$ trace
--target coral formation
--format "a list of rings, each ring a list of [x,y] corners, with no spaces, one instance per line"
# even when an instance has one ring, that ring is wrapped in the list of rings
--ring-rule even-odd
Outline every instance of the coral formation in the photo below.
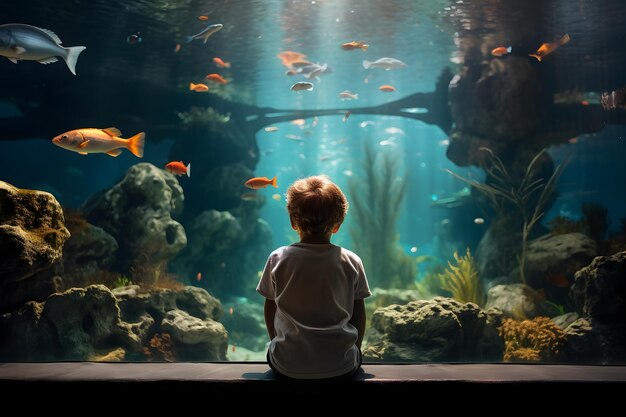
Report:
[[[406,179],[398,175],[396,159],[390,154],[385,152],[375,153],[373,146],[365,145],[362,168],[363,174],[358,181],[349,182],[352,223],[350,231],[353,246],[363,261],[371,287],[402,288],[414,282],[417,273],[415,263],[412,258],[404,253],[398,243],[397,222],[406,188]]]
[[[157,333],[149,340],[148,346],[144,347],[144,354],[149,361],[158,361],[175,362],[177,359],[175,348],[172,342],[171,334],[167,333]]]
[[[484,304],[484,293],[469,248],[467,248],[466,256],[460,257],[456,251],[454,257],[457,264],[456,266],[448,261],[448,267],[439,277],[442,288],[452,293],[452,298],[463,303],[471,302],[481,306]]]
[[[505,347],[504,356],[504,362],[545,362],[555,360],[563,344],[565,337],[563,331],[552,321],[547,317],[540,316],[530,320],[519,321],[508,318],[503,320],[502,324],[498,329],[499,334],[504,338]]]

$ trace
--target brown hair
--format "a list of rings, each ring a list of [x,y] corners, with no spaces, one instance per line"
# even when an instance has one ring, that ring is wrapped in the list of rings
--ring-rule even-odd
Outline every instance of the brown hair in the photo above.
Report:
[[[295,181],[288,189],[286,194],[287,208],[292,224],[297,227],[303,235],[324,235],[332,231],[334,227],[342,223],[347,212],[349,204],[344,194],[338,186],[332,182],[328,176],[323,175],[309,177]]]

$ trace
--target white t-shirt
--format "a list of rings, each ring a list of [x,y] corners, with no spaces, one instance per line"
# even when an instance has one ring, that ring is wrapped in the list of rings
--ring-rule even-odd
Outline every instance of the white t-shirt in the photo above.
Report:
[[[303,379],[328,378],[345,374],[358,367],[359,351],[355,344],[358,334],[357,329],[349,323],[353,310],[354,301],[371,296],[361,259],[351,251],[332,244],[317,244],[297,243],[279,248],[270,254],[257,289],[259,293],[267,299],[276,301],[277,309],[274,322],[276,337],[272,339],[269,349],[270,359],[279,372],[289,377]]]

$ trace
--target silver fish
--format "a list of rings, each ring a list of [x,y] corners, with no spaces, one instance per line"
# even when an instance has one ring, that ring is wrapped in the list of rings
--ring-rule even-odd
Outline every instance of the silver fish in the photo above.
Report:
[[[407,67],[407,65],[401,61],[393,58],[385,57],[372,62],[365,60],[363,62],[363,66],[365,69],[374,68],[383,68],[386,70],[399,69]]]
[[[76,75],[76,63],[81,52],[87,48],[83,46],[67,47],[61,46],[61,41],[57,35],[52,31],[25,24],[6,24],[0,26],[0,56],[4,56],[12,62],[16,64],[20,60],[36,61],[42,64],[47,64],[59,61],[57,57],[63,58],[72,74]]]
[[[308,82],[298,82],[294,84],[293,84],[291,88],[291,90],[296,91],[300,91],[304,90],[311,91],[313,90],[314,86],[312,83]]]
[[[186,37],[186,43],[189,43],[197,39],[203,39],[203,43],[206,43],[209,37],[223,28],[223,24],[213,24],[208,26],[203,30],[197,34]]]

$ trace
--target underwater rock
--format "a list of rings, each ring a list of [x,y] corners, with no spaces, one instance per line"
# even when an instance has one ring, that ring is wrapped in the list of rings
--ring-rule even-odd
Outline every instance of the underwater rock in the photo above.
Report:
[[[56,332],[62,358],[73,360],[85,360],[91,357],[99,351],[106,348],[124,346],[136,350],[141,349],[141,342],[138,337],[131,332],[128,324],[121,321],[120,312],[116,299],[110,290],[102,285],[92,285],[85,288],[73,288],[64,292],[51,295],[45,303],[41,317],[49,322]]]
[[[510,56],[505,60],[493,59],[462,67],[461,71],[451,81],[449,87],[449,98],[451,114],[456,126],[456,130],[499,141],[514,142],[526,138],[534,133],[540,127],[542,111],[541,85],[537,72],[526,58]]]
[[[554,323],[562,329],[565,329],[571,324],[579,318],[579,317],[578,313],[574,312],[570,312],[551,318],[551,319]]]
[[[506,317],[510,317],[518,319],[529,318],[533,318],[540,315],[544,315],[546,309],[543,303],[545,296],[540,295],[540,293],[527,285],[521,284],[510,284],[506,285],[496,285],[488,290],[486,308],[495,307],[502,311]]]
[[[204,320],[192,316],[181,310],[172,310],[167,312],[161,324],[162,331],[170,334],[175,342],[176,349],[179,359],[184,360],[226,360],[226,352],[228,344],[228,335],[223,325],[220,323],[210,319]]]
[[[579,318],[568,326],[564,332],[566,337],[561,359],[565,361],[573,363],[605,364],[626,363],[626,324],[612,325],[602,324],[591,318]]]
[[[116,288],[112,292],[117,299],[120,307],[123,320],[133,322],[147,312],[160,322],[167,312],[175,309],[182,310],[195,317],[202,319],[220,320],[223,313],[220,301],[202,288],[191,286],[186,286],[181,290],[176,290],[156,288],[147,290],[137,285],[132,285],[124,287]]]
[[[118,244],[115,238],[101,228],[85,222],[83,226],[78,228],[72,228],[72,235],[67,241],[64,247],[62,259],[62,270],[63,284],[64,288],[81,287],[87,283],[102,270],[109,270],[115,261],[115,254],[118,249]]]
[[[377,309],[373,316],[370,330],[367,335],[367,345],[363,352],[365,360],[412,362],[451,361],[501,361],[503,351],[503,343],[495,328],[487,319],[487,315],[476,305],[472,303],[464,304],[450,298],[436,297],[431,300],[414,301],[404,305],[394,305]]]
[[[50,193],[40,191],[19,189],[5,182],[0,181],[0,311],[8,311],[21,305],[25,302],[34,299],[29,297],[28,291],[23,291],[15,286],[25,285],[31,288],[37,287],[36,283],[19,283],[10,285],[19,281],[23,281],[37,273],[51,267],[62,255],[63,245],[70,235],[64,224],[63,212],[59,203]]]
[[[372,290],[372,296],[366,300],[367,304],[371,302],[380,307],[395,304],[406,304],[412,301],[420,300],[425,298],[421,291],[417,290],[407,289],[390,288],[386,289],[377,287]]]
[[[38,361],[59,359],[59,347],[55,329],[50,322],[42,318],[44,303],[31,301],[26,303],[20,308],[12,313],[4,316],[3,330],[0,339],[7,342],[0,347],[0,358],[4,361]]]
[[[175,176],[148,163],[139,163],[130,168],[123,179],[108,190],[92,197],[83,206],[81,210],[88,221],[100,227],[113,236],[118,241],[117,263],[120,270],[127,270],[131,267],[139,267],[144,264],[157,265],[164,263],[176,256],[188,243],[183,226],[171,218],[180,214],[183,207],[183,191]]]
[[[2,354],[3,360],[88,360],[94,356],[121,347],[127,352],[135,352],[141,349],[141,339],[132,332],[130,325],[121,321],[119,309],[115,298],[109,289],[101,285],[93,285],[86,288],[74,288],[64,292],[53,294],[43,303],[29,302],[11,314],[5,325],[8,342]]]
[[[564,279],[573,282],[573,278],[576,271],[585,266],[598,254],[595,242],[587,236],[581,233],[568,233],[570,234],[554,235],[548,234],[530,242],[527,249],[525,273],[527,284],[536,287],[547,287],[552,285],[552,281],[555,277]],[[519,266],[508,275],[511,280],[519,279]]]
[[[598,256],[587,266],[576,272],[574,285],[570,288],[570,297],[579,312],[588,317],[592,318],[599,323],[608,324],[617,323],[626,324],[626,250],[610,256]]]

